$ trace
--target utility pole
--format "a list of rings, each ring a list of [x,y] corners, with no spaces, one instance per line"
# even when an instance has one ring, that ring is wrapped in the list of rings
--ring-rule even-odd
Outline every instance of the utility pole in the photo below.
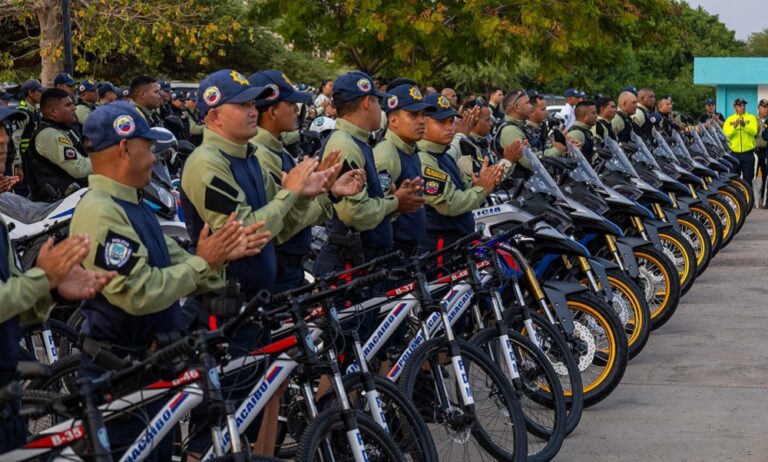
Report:
[[[71,75],[73,71],[72,36],[71,19],[71,0],[62,0],[62,21],[64,37],[64,63],[65,71]]]

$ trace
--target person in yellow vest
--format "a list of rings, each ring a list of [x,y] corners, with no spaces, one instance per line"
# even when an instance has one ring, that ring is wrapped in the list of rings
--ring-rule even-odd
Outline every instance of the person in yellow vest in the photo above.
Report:
[[[740,172],[743,178],[750,184],[754,176],[754,171],[755,161],[754,157],[755,143],[755,136],[758,134],[759,124],[755,116],[746,112],[746,106],[747,102],[741,98],[737,98],[734,102],[734,106],[735,113],[727,118],[723,127],[723,131],[728,140],[729,146],[734,155],[739,161],[737,168],[737,173]]]

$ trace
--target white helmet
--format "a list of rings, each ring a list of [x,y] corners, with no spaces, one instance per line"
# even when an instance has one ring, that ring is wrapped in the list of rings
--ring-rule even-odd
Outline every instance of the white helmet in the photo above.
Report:
[[[335,119],[329,117],[319,116],[313,120],[309,128],[309,130],[313,132],[322,133],[326,131],[335,129]]]

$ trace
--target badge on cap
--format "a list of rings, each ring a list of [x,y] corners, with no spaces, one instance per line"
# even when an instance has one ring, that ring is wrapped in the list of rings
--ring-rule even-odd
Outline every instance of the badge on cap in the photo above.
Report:
[[[85,86],[84,85],[80,85],[79,87],[79,91],[82,92],[86,91],[85,90]]]
[[[371,89],[371,82],[366,78],[362,78],[357,81],[357,88],[361,91],[365,92],[369,92]]]
[[[241,84],[242,85],[246,85],[246,86],[250,85],[248,81],[243,75],[238,72],[233,70],[230,74],[234,81]]]
[[[206,88],[203,94],[203,98],[208,106],[214,106],[220,101],[222,96],[217,86],[212,86],[207,88]]]
[[[447,109],[451,107],[451,104],[448,98],[444,96],[440,96],[437,101],[438,106],[444,109]]]
[[[412,86],[409,90],[409,95],[415,100],[419,100],[419,101],[423,99],[423,97],[418,87],[414,86]]]
[[[131,135],[135,130],[135,123],[133,119],[130,115],[125,114],[119,116],[115,119],[113,123],[113,127],[118,135],[124,137]]]
[[[393,95],[389,97],[387,101],[387,105],[389,109],[394,109],[398,104],[398,97],[395,95]]]
[[[265,99],[268,101],[272,101],[278,98],[280,94],[278,86],[275,84],[267,84],[266,87],[271,89],[273,94],[269,96]]]

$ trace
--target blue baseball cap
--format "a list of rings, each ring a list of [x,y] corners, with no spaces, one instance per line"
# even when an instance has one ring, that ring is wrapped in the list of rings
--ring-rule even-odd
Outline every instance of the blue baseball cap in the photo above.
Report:
[[[171,99],[173,100],[186,101],[186,96],[184,92],[182,91],[175,91],[171,93]]]
[[[119,96],[120,90],[114,86],[111,82],[103,82],[98,85],[98,93],[100,97],[102,97],[108,93],[113,91],[117,96],[118,94]]]
[[[579,98],[586,98],[587,95],[585,91],[581,90],[577,90],[577,92],[575,96]]]
[[[578,97],[579,93],[577,89],[572,88],[568,88],[564,93],[564,97]]]
[[[74,86],[78,84],[78,83],[70,74],[64,72],[57,74],[53,81],[54,85],[64,84],[70,86]]]
[[[262,99],[257,100],[256,105],[259,107],[282,101],[293,103],[310,104],[313,100],[313,95],[308,92],[303,92],[295,90],[291,83],[284,74],[274,69],[253,73],[248,79],[251,84],[256,87],[268,87],[272,89],[272,94]]]
[[[97,90],[98,87],[98,83],[94,80],[89,79],[87,80],[83,80],[78,87],[78,91],[80,92],[84,92]]]
[[[166,140],[166,136],[161,132],[152,130],[143,115],[129,102],[118,101],[97,108],[90,114],[83,128],[83,133],[91,142],[94,151],[100,151],[117,144],[124,139],[128,140],[138,138],[142,138],[154,141]]]
[[[386,98],[383,105],[385,113],[388,114],[396,110],[402,109],[411,112],[417,112],[425,109],[433,111],[437,110],[437,106],[426,103],[424,98],[421,93],[419,87],[415,85],[400,85],[389,91],[390,96]]]
[[[208,75],[201,83],[198,90],[197,103],[198,110],[203,117],[211,109],[227,103],[239,104],[271,95],[273,90],[270,88],[252,86],[248,80],[240,73],[231,69],[220,70]]]
[[[715,104],[715,100],[711,98],[707,98],[705,102],[705,105],[713,105]]]
[[[335,104],[342,103],[366,96],[372,95],[383,99],[389,96],[388,94],[378,91],[371,77],[363,72],[358,71],[354,71],[342,75],[334,81],[332,97]]]
[[[44,91],[46,88],[41,84],[39,80],[34,79],[30,79],[22,83],[21,90],[25,95],[31,92],[38,91]]]
[[[171,85],[168,81],[162,80],[157,83],[160,85],[160,89],[167,90],[171,89]]]
[[[9,107],[0,105],[0,122],[7,120],[22,120],[26,118],[25,114],[19,111]]]
[[[622,89],[622,92],[629,92],[635,95],[636,96],[638,95],[638,91],[636,87],[632,86],[627,86]]]
[[[425,115],[436,120],[441,121],[449,117],[456,117],[460,118],[462,117],[452,106],[450,100],[446,97],[438,93],[433,93],[424,98],[425,103],[436,108],[432,111],[427,111]]]

